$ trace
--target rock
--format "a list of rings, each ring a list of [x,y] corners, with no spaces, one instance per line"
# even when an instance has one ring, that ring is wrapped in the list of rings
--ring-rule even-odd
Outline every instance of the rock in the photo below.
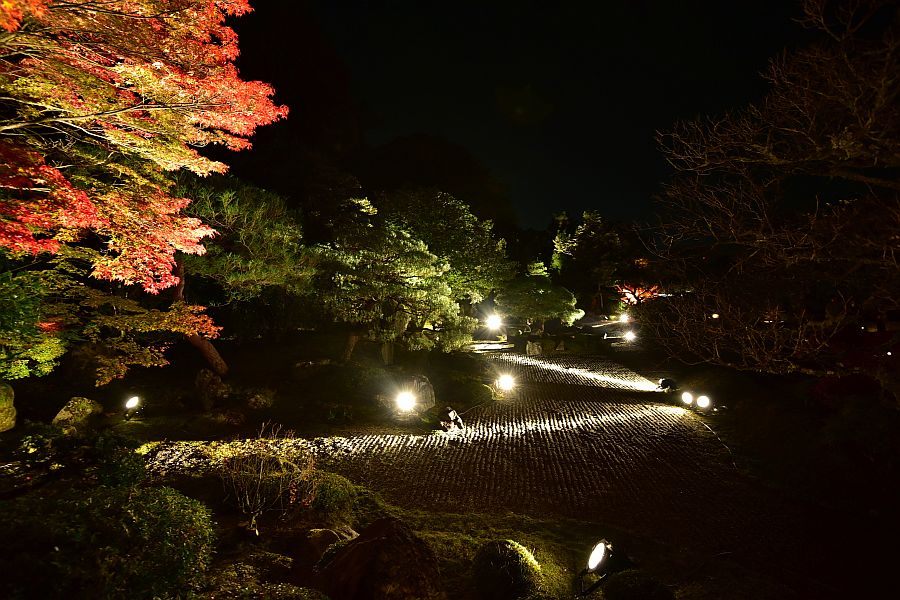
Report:
[[[253,410],[261,410],[269,408],[274,404],[275,398],[275,391],[270,389],[260,389],[247,396],[245,403],[247,407]]]
[[[229,389],[219,376],[210,370],[206,369],[201,369],[198,373],[195,379],[195,391],[202,407],[205,412],[209,412],[213,407],[227,399],[229,394]]]
[[[416,536],[408,526],[398,519],[386,518],[375,522],[337,551],[331,559],[319,570],[316,588],[323,590],[332,600],[375,599],[444,598],[440,589],[440,578],[434,554],[423,540]]]
[[[99,402],[83,397],[72,397],[57,414],[52,421],[52,424],[60,427],[67,434],[74,433],[86,426],[91,416],[103,413],[103,407]]]
[[[306,534],[292,549],[292,554],[294,558],[293,569],[296,575],[301,572],[309,575],[312,571],[312,567],[318,563],[329,546],[349,538],[342,537],[339,533],[331,529],[310,529]]]
[[[425,411],[435,406],[435,395],[433,387],[428,378],[424,375],[414,375],[411,379],[411,384],[412,390],[416,395],[417,410],[421,412]]]
[[[526,342],[526,355],[531,356],[538,355],[542,354],[543,349],[540,341],[530,341],[530,340]]]
[[[14,392],[11,386],[4,382],[0,382],[0,432],[8,431],[14,427],[16,422],[16,410],[13,405],[14,401]]]

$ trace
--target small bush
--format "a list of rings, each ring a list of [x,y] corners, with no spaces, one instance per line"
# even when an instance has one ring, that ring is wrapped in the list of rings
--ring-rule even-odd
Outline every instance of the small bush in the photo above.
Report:
[[[0,597],[104,598],[164,598],[180,595],[201,582],[213,552],[213,528],[209,510],[199,502],[188,498],[169,488],[98,487],[88,489],[69,489],[55,496],[37,497],[30,495],[0,504],[0,530],[4,531],[4,543],[0,549]]]
[[[512,540],[494,540],[483,544],[476,553],[473,565],[473,577],[479,597],[486,599],[515,600],[539,593],[541,577],[540,566],[527,548]]]
[[[99,483],[109,486],[130,485],[135,485],[145,478],[146,472],[144,458],[135,451],[141,445],[137,440],[114,432],[104,432],[94,440],[94,458],[96,462],[95,470]]]
[[[284,514],[290,509],[299,505],[308,505],[312,498],[312,487],[309,480],[315,463],[312,454],[306,454],[297,459],[290,460],[277,454],[274,448],[266,442],[273,440],[293,439],[292,432],[283,432],[278,425],[262,424],[258,438],[261,443],[246,450],[224,459],[219,469],[219,475],[228,498],[248,520],[248,528],[258,532],[257,520],[265,511],[276,510]]]
[[[344,477],[333,473],[319,471],[312,475],[313,495],[311,506],[317,519],[328,524],[348,523],[352,518],[354,502],[356,493],[354,485]]]

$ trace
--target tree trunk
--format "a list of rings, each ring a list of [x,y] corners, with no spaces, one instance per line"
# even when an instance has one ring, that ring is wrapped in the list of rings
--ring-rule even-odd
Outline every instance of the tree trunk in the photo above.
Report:
[[[362,336],[360,332],[356,330],[351,330],[348,334],[344,350],[341,357],[341,362],[348,363],[358,342]]]
[[[227,364],[210,340],[197,334],[185,335],[188,342],[196,348],[201,354],[215,373],[220,377],[227,375],[229,368]],[[185,274],[183,264],[180,260],[176,260],[176,275],[179,279],[179,283],[176,285],[174,299],[177,301],[184,301]]]
[[[390,341],[386,341],[382,343],[381,350],[381,354],[382,360],[384,365],[389,366],[394,364],[394,342]]]

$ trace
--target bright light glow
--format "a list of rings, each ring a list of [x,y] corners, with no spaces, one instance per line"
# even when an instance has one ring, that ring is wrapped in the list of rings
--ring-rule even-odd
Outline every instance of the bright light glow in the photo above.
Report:
[[[632,331],[627,331],[623,336],[625,340],[630,342],[635,340],[636,338],[636,334]]]
[[[692,394],[689,392],[685,392],[681,394],[681,399],[684,404],[688,405],[692,404],[694,399]]]
[[[890,351],[888,351],[887,354],[887,356],[892,356],[892,352]]]
[[[630,316],[626,313],[622,313],[619,317],[619,321],[623,323],[626,323],[630,321]]]
[[[395,402],[397,407],[400,411],[407,412],[412,411],[416,404],[416,396],[412,393],[408,391],[402,391],[396,397]]]
[[[698,408],[705,409],[711,405],[711,401],[709,397],[704,395],[702,395],[697,398],[697,404]]]
[[[486,320],[486,326],[490,329],[495,330],[500,328],[504,325],[502,319],[499,315],[493,314],[488,316]]]
[[[720,315],[718,313],[714,313],[710,316],[714,319],[716,319],[720,318]]]
[[[605,558],[607,553],[607,544],[606,540],[604,540],[595,545],[588,559],[587,568],[589,572],[593,572],[597,570]]]
[[[504,360],[520,365],[528,365],[555,372],[571,374],[596,382],[604,387],[644,391],[656,391],[657,384],[631,371],[617,371],[614,375],[599,373],[590,370],[574,367],[568,367],[550,362],[546,362],[532,357],[519,355],[507,355]]]
[[[508,374],[503,374],[498,378],[497,383],[498,388],[503,391],[508,391],[512,390],[515,385],[515,381],[513,377]]]
[[[140,404],[140,400],[138,396],[133,396],[127,400],[125,405],[126,409],[134,409]]]

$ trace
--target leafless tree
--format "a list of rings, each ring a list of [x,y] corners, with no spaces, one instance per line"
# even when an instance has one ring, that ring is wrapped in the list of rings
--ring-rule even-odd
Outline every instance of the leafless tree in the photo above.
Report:
[[[663,220],[654,233],[657,253],[666,260],[682,292],[665,301],[646,303],[643,316],[672,352],[688,353],[698,360],[773,372],[787,372],[801,369],[832,370],[847,366],[833,341],[865,317],[876,317],[900,306],[900,4],[897,0],[803,0],[801,23],[818,31],[819,42],[772,59],[765,75],[771,86],[764,100],[718,117],[704,117],[676,124],[673,130],[657,138],[676,174],[662,195]]]

